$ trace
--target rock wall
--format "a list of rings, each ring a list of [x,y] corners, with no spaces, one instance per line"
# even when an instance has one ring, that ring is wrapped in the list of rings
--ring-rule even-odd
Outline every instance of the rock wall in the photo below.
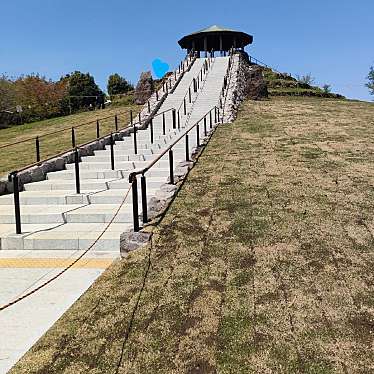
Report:
[[[236,117],[239,106],[244,99],[248,98],[255,100],[259,100],[268,98],[268,94],[267,85],[263,75],[263,68],[258,65],[254,65],[249,62],[248,55],[244,52],[236,52],[233,56],[229,79],[228,88],[224,105],[223,117],[225,123],[231,123]]]

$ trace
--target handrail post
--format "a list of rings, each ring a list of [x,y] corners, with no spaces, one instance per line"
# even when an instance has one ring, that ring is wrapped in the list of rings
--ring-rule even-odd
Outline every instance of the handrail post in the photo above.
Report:
[[[185,136],[185,157],[186,161],[189,161],[190,160],[189,153],[189,138],[187,133]]]
[[[189,102],[190,104],[192,100],[191,99],[191,87],[189,87]]]
[[[178,123],[178,129],[180,129],[180,112],[178,109],[177,118],[178,122],[177,120]]]
[[[143,175],[141,177],[141,192],[142,210],[142,219],[143,223],[144,223],[148,222],[147,207],[147,201],[146,182],[146,178],[143,173]]]
[[[186,106],[186,99],[185,97],[183,101],[184,109],[184,115],[188,114],[187,113]]]
[[[36,155],[36,161],[39,162],[40,160],[40,143],[38,135],[35,139]]]
[[[72,148],[75,148],[76,144],[75,133],[75,129],[73,126],[71,132]]]
[[[134,154],[137,154],[137,129],[136,124],[133,124],[134,130]]]
[[[209,115],[210,125],[210,129],[212,129],[212,112],[210,109]]]
[[[150,106],[150,103],[148,99],[147,104],[148,108],[148,112],[149,114],[151,110]]]
[[[215,125],[217,122],[217,107],[214,107],[215,118],[214,116]]]
[[[193,78],[193,87],[195,94],[197,91],[197,87],[196,80],[197,79]]]
[[[172,126],[174,130],[176,127],[176,110],[174,109],[172,109]]]
[[[118,131],[118,118],[116,114],[114,120],[115,118],[115,129],[117,133]]]
[[[111,164],[111,170],[115,170],[115,165],[114,148],[114,142],[113,135],[111,132],[110,137],[110,148]]]
[[[16,233],[16,234],[20,234],[22,233],[21,222],[20,205],[19,188],[19,183],[18,174],[19,173],[15,172],[12,174],[13,184],[13,191],[15,215]]]
[[[197,124],[196,127],[197,145],[198,148],[200,145],[200,139],[199,128],[199,124]]]
[[[156,100],[159,101],[158,89],[157,91],[156,89]]]
[[[152,145],[154,141],[153,126],[153,119],[150,119],[150,139]]]
[[[75,148],[74,154],[75,154],[74,160],[75,164],[75,175],[76,193],[79,194],[80,194],[80,178],[79,161],[79,153],[78,148]]]
[[[165,116],[165,112],[163,112],[162,124],[163,130],[163,135],[166,135],[166,123]]]
[[[207,130],[206,115],[204,118],[204,123],[203,121],[204,127],[204,135],[207,136]]]
[[[99,120],[97,120],[96,123],[96,134],[97,138],[100,138],[100,127]]]
[[[169,151],[169,172],[170,180],[170,184],[174,184],[174,177],[173,156],[173,152],[171,148]]]
[[[140,228],[139,227],[139,221],[138,202],[138,198],[137,179],[135,175],[132,180],[132,195],[133,215],[133,224],[134,232],[138,232]]]

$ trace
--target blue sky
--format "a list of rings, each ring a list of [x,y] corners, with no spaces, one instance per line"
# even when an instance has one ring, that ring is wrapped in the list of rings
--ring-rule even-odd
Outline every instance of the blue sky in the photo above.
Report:
[[[254,36],[254,43],[246,50],[252,55],[281,71],[297,75],[311,73],[319,84],[331,84],[334,90],[350,98],[372,100],[365,85],[370,65],[374,65],[374,30],[373,26],[374,0],[358,0],[354,2],[345,0],[269,0],[265,1],[233,0],[168,1],[84,0],[3,0],[1,5],[0,32],[1,37],[0,58],[0,73],[6,73],[11,76],[34,72],[55,79],[70,71],[79,70],[93,74],[98,84],[105,90],[108,75],[117,72],[135,83],[143,70],[150,70],[153,59],[160,58],[175,67],[184,55],[176,41],[188,33],[216,24],[244,31]]]

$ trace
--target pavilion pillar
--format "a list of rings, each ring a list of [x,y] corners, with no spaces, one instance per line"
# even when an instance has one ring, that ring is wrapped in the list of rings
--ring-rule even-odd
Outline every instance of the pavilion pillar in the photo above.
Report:
[[[205,36],[204,39],[204,46],[205,56],[206,58],[208,54],[207,43],[207,36]]]
[[[223,42],[222,35],[220,35],[219,38],[219,42],[220,48],[219,46],[220,50],[220,54],[222,57],[223,47]]]

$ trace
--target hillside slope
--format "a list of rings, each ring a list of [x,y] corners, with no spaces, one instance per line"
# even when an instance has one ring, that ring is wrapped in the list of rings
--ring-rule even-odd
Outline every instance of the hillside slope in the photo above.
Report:
[[[11,373],[110,373],[367,373],[373,371],[374,291],[373,265],[374,222],[372,213],[374,209],[374,104],[315,98],[278,97],[271,100],[243,103],[238,119],[232,124],[220,126],[162,222],[156,227],[152,245],[133,253],[126,259],[115,263],[91,288],[51,329],[13,369]]]

